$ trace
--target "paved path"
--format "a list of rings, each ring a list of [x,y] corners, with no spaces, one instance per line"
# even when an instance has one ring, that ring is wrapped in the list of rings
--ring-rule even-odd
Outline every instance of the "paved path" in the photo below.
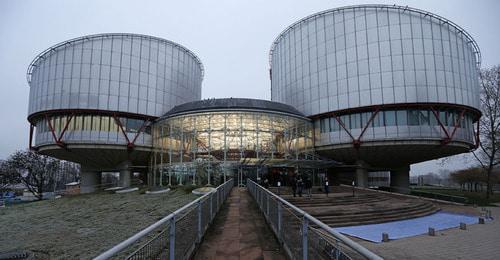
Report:
[[[385,243],[381,243],[377,244],[365,241],[357,240],[359,242],[370,250],[386,259],[500,259],[500,207],[490,207],[494,220],[488,221],[483,225],[479,224],[467,225],[467,230],[462,230],[455,228],[436,232],[436,236],[421,235],[413,237],[395,240]]]
[[[245,188],[235,188],[231,192],[228,199],[207,232],[205,238],[195,256],[194,259],[280,259],[286,259],[278,243],[253,199]]]

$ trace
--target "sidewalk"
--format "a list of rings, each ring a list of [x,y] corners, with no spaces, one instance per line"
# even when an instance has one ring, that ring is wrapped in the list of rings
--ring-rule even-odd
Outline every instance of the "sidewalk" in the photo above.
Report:
[[[358,242],[373,252],[379,255],[385,259],[481,259],[499,259],[500,253],[500,208],[496,207],[489,207],[492,211],[493,220],[485,222],[487,224],[477,224],[467,225],[467,230],[461,230],[458,228],[454,228],[436,232],[436,236],[421,235],[413,237],[395,240],[385,243],[381,243],[377,244],[362,240],[358,240]]]
[[[195,259],[286,259],[283,251],[280,251],[280,247],[272,232],[265,221],[264,217],[259,211],[257,206],[248,192],[245,188],[235,188],[231,192],[229,197],[209,229],[203,241],[194,258]]]

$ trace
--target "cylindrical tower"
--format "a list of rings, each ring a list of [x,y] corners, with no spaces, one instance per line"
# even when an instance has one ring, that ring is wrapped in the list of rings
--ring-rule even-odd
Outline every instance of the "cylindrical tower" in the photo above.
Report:
[[[203,67],[198,57],[184,47],[170,41],[150,36],[131,34],[101,34],[81,37],[58,44],[44,51],[33,60],[28,69],[27,78],[30,88],[28,120],[31,125],[30,145],[41,153],[82,164],[82,190],[86,179],[89,183],[98,182],[95,177],[87,177],[86,172],[94,172],[122,170],[124,178],[122,185],[128,186],[127,176],[133,167],[144,167],[148,165],[152,144],[150,125],[153,121],[176,105],[200,99],[203,74]],[[31,140],[34,135],[34,145]]]
[[[429,12],[407,7],[379,5],[362,5],[332,9],[309,16],[295,23],[283,31],[273,43],[270,54],[272,100],[292,105],[315,121],[315,146],[317,151],[339,161],[362,164],[364,169],[396,170],[407,174],[409,164],[469,151],[477,145],[477,137],[474,124],[480,118],[478,72],[480,53],[477,44],[467,32],[449,20]]]

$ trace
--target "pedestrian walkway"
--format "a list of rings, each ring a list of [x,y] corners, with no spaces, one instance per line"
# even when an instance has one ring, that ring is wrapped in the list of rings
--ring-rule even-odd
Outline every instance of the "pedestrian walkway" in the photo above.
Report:
[[[374,243],[362,240],[355,239],[361,244],[385,259],[482,259],[486,260],[493,259],[500,259],[500,208],[496,207],[488,207],[492,212],[493,220],[486,222],[486,224],[479,224],[467,225],[467,230],[461,230],[458,228],[454,228],[436,232],[436,236],[421,235],[408,238],[395,240],[384,243]]]
[[[218,214],[208,231],[194,258],[195,259],[286,259],[280,246],[259,210],[256,204],[248,192],[246,188],[235,188],[231,192],[229,197]]]

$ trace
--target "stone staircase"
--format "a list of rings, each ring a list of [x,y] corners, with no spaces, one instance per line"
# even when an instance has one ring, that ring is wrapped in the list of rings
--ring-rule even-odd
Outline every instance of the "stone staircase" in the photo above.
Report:
[[[350,226],[381,223],[420,217],[432,214],[440,210],[436,204],[428,201],[404,196],[381,193],[370,191],[356,191],[356,195],[353,198],[351,189],[344,187],[334,187],[335,191],[327,197],[323,194],[319,193],[314,193],[312,198],[302,197],[294,197],[288,194],[281,195],[284,199],[315,217],[326,224],[332,227]]]

